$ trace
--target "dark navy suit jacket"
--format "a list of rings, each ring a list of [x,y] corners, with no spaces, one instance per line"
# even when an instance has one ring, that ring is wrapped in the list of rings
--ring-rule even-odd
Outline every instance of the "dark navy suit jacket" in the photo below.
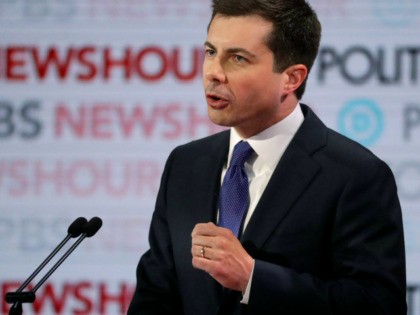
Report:
[[[405,256],[401,212],[394,178],[388,166],[365,148],[327,128],[307,106],[301,104],[305,119],[277,166],[241,238],[242,244],[255,260],[249,305],[241,305],[241,293],[224,289],[206,273],[193,268],[191,253],[191,232],[196,224],[216,220],[221,171],[227,158],[229,143],[229,130],[178,147],[169,155],[163,175],[149,234],[150,250],[143,255],[137,269],[137,286],[128,314],[186,314],[190,315],[243,314],[348,315],[377,314],[400,315],[406,314]]]

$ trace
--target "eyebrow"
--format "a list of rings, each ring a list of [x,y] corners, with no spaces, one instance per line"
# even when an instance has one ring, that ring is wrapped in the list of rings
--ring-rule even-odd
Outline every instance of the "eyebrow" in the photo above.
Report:
[[[243,53],[252,58],[256,58],[256,55],[247,50],[243,48],[237,47],[233,47],[225,50],[228,53],[232,54],[239,53]],[[206,41],[204,45],[212,49],[217,51],[216,47],[212,44],[210,42]]]

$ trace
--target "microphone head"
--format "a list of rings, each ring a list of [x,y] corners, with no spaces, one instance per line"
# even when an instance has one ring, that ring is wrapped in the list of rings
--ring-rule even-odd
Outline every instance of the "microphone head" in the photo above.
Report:
[[[68,234],[73,238],[75,238],[79,236],[83,233],[83,229],[84,227],[87,223],[87,219],[83,217],[79,217],[72,222],[68,228]]]
[[[89,220],[89,221],[83,228],[83,233],[88,237],[90,237],[96,234],[97,231],[101,228],[102,224],[102,220],[98,217],[94,217]]]

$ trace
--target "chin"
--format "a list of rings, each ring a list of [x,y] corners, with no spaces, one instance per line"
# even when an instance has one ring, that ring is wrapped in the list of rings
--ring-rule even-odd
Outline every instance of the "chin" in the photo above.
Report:
[[[226,127],[231,127],[231,124],[225,120],[217,117],[215,117],[211,115],[209,115],[210,120],[215,124],[219,126]]]
[[[234,122],[231,120],[229,115],[225,115],[227,114],[226,111],[212,109],[211,107],[208,107],[208,116],[211,121],[215,124],[224,127],[232,127]]]

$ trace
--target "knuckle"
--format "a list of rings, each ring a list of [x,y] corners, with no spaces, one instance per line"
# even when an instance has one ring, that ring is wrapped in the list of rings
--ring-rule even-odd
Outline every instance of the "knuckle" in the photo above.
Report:
[[[225,228],[227,229],[223,229],[223,236],[228,237],[229,237],[233,236],[233,232],[229,229]]]
[[[228,246],[228,242],[225,238],[221,238],[223,239],[220,239],[219,246],[222,250],[225,250]]]

